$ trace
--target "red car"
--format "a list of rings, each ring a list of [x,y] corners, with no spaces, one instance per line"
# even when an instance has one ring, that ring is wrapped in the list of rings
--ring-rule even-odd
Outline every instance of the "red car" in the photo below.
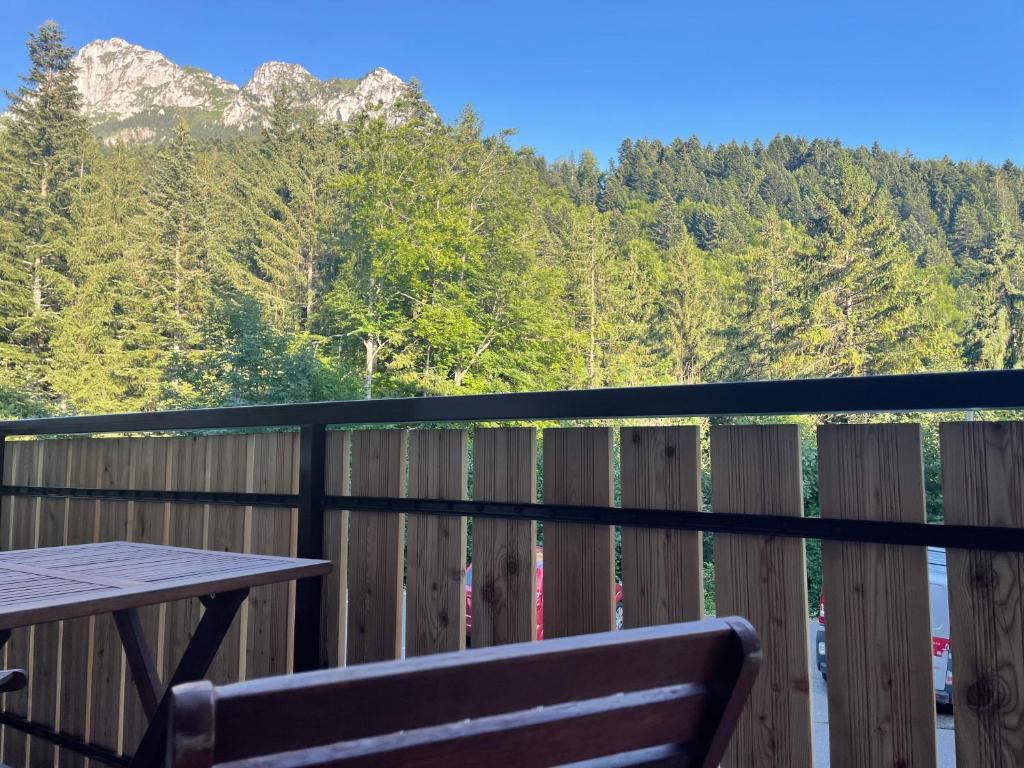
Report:
[[[536,568],[536,604],[537,640],[543,639],[543,551],[542,547],[537,547],[536,552],[537,563]],[[466,624],[467,642],[471,639],[472,631],[472,563],[466,567]],[[622,604],[623,594],[621,583],[615,583],[615,598],[616,610],[615,619],[616,629],[621,629],[623,625],[623,608]]]

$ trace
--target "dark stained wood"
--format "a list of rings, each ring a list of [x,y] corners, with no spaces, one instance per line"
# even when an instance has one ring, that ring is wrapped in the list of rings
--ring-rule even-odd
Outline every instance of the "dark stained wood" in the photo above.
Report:
[[[2,523],[4,527],[3,549],[19,548],[35,546],[36,530],[35,501],[27,498],[6,497]],[[17,442],[6,445],[6,478],[8,482],[19,483],[36,482],[36,457],[39,449],[39,442]],[[26,627],[13,631],[6,646],[5,667],[31,670],[31,649],[35,627]],[[29,763],[29,739],[21,732],[5,726],[3,738],[3,752],[0,761],[12,766],[23,766]],[[27,718],[29,714],[29,689],[25,688],[20,691],[7,694],[4,698],[4,709],[11,714]]]
[[[6,587],[0,599],[0,628],[22,627],[42,622],[88,616],[167,601],[212,594],[328,573],[331,565],[326,561],[206,551],[128,542],[108,542],[99,544],[20,550],[0,553],[0,575]]]
[[[1024,766],[1024,554],[948,549],[947,554],[951,641],[953,651],[954,707],[957,761],[959,765]],[[944,522],[949,524],[1024,527],[1024,422],[971,422],[940,425]]]
[[[692,765],[717,766],[757,672],[761,650],[753,628],[743,619],[713,620],[478,649],[216,687],[204,681],[172,690],[169,756],[173,768],[197,768],[223,764],[258,765],[538,765],[558,764],[657,747],[648,757],[686,756]]]
[[[197,680],[206,674],[225,636],[230,629],[240,606],[247,597],[248,588],[218,593],[206,605],[203,615],[170,680],[146,732],[131,762],[132,768],[147,768],[157,765],[165,748],[168,716],[173,686]]]
[[[24,670],[17,670],[0,670],[0,693],[8,693],[22,690],[28,685],[28,677]]]
[[[536,522],[529,520],[507,520],[477,516],[473,529],[473,560],[472,643],[475,648],[536,639]],[[536,458],[536,430],[532,428],[475,429],[473,437],[473,500],[535,503],[537,491]]]
[[[113,616],[127,659],[128,667],[142,706],[147,718],[152,719],[164,691],[155,667],[155,663],[144,633],[138,611],[133,608],[114,612]]]

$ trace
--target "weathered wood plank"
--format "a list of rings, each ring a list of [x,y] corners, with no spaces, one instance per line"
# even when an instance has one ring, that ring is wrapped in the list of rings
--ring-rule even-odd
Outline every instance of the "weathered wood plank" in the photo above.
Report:
[[[171,437],[169,447],[168,490],[204,490],[207,486],[208,461],[207,456],[211,438],[202,436]],[[165,607],[164,663],[166,671],[172,670],[181,657],[201,617],[202,609],[199,600],[189,599],[170,602]],[[206,542],[207,506],[196,504],[172,504],[169,511],[168,540],[169,545],[203,549]]]
[[[760,673],[729,748],[725,766],[812,766],[811,714],[807,638],[807,601],[805,553],[803,540],[772,537],[716,534],[714,555],[717,613],[722,616],[742,615],[754,625],[762,639],[763,659]],[[802,477],[799,428],[795,425],[713,426],[711,436],[712,512],[803,516]]]
[[[874,765],[934,766],[936,761],[935,724],[927,554],[925,548],[825,541],[822,548],[824,594],[828,603],[826,637],[829,680],[828,691],[831,763],[834,767]],[[822,425],[818,430],[820,508],[823,517],[923,523],[925,516],[920,430],[917,424],[879,424],[875,425]]]
[[[547,522],[544,527],[544,636],[548,638],[611,630],[614,626],[614,550],[612,526]],[[582,427],[545,430],[543,436],[544,498],[547,503],[566,504],[613,505],[612,454],[613,437],[611,428]]]
[[[412,515],[408,522],[408,553],[406,631],[406,656],[415,656],[465,649],[465,578],[467,535],[466,517],[454,515]],[[414,430],[409,437],[409,494],[414,498],[461,500],[467,498],[468,455],[468,433],[463,429]]]
[[[33,664],[29,672],[32,689],[31,719],[50,727],[57,725],[57,704],[59,692],[59,653],[62,627],[58,621],[36,626],[33,633]],[[71,440],[47,440],[39,442],[35,470],[36,482],[41,485],[62,486],[69,484]],[[37,537],[35,546],[42,547],[60,546],[65,543],[67,515],[67,501],[62,499],[37,499]],[[54,762],[55,747],[37,739],[33,742],[31,760],[32,765],[44,765],[51,768]]]
[[[249,450],[250,440],[256,436],[238,434],[211,436],[205,473],[204,491],[243,492],[247,490],[247,479],[251,470]],[[224,552],[246,552],[246,519],[248,511],[245,507],[230,505],[208,505],[205,511],[207,522],[207,534],[205,548]],[[238,682],[244,668],[243,655],[243,641],[246,611],[242,609],[235,617],[208,671],[208,678],[215,683]]]
[[[248,601],[248,628],[245,675],[247,679],[290,672],[292,668],[292,629],[294,622],[294,587],[287,582],[252,589]],[[254,435],[253,477],[250,487],[256,493],[297,493],[298,432]],[[294,556],[296,547],[295,511],[287,508],[253,508],[251,512],[251,526],[247,551],[260,554]]]
[[[4,549],[21,549],[35,547],[37,539],[37,518],[35,514],[36,499],[12,497],[8,501],[4,542]],[[38,476],[40,441],[18,441],[7,444],[5,461],[10,482],[16,484],[28,484],[37,482]],[[31,670],[31,649],[35,627],[14,630],[6,646],[8,667]],[[3,762],[13,766],[29,765],[31,741],[22,733],[11,728],[4,728],[4,743]],[[4,695],[4,710],[23,717],[29,716],[29,694],[34,683],[30,676],[29,686],[21,691]]]
[[[351,511],[350,518],[348,568],[349,600],[347,658],[350,664],[399,658],[401,650],[401,627],[404,515],[390,512]],[[352,433],[352,471],[351,486],[353,495],[386,496],[403,496],[405,492],[407,434],[406,430],[366,430]]]
[[[348,536],[349,516],[347,510],[324,510],[324,557],[332,562],[333,568],[330,574],[324,578],[322,589],[321,646],[321,666],[336,667],[345,664],[346,620],[345,604],[348,585]],[[326,449],[325,487],[327,494],[346,495],[350,493],[349,473],[350,465],[350,432],[327,432]]]
[[[621,534],[621,547],[624,627],[629,628],[700,619],[703,615],[703,570],[701,533],[624,527]],[[701,509],[700,443],[699,428],[690,426],[623,428],[620,433],[621,478],[621,498],[624,507],[666,510],[697,511]]]
[[[953,699],[957,760],[960,765],[1024,766],[1024,565],[1024,554],[949,549],[946,554],[955,688]],[[944,520],[948,524],[1024,527],[1024,422],[971,422],[940,425]]]
[[[115,751],[121,751],[121,715],[126,681],[126,672],[123,649],[117,629],[111,615],[103,614],[93,617],[94,632],[92,657],[90,709],[91,741]],[[99,452],[99,488],[125,488],[130,486],[130,455],[132,438],[106,438],[93,441]],[[104,500],[97,504],[98,525],[96,541],[123,541],[128,537],[128,502]]]
[[[83,618],[63,622],[61,654],[60,723],[63,731],[80,738],[90,738],[92,724],[89,718],[89,707],[92,697],[92,654],[94,646],[93,618]],[[77,438],[72,440],[73,459],[71,473],[71,485],[78,487],[99,487],[101,467],[101,439]],[[96,542],[99,530],[99,502],[87,500],[70,500],[67,509],[67,544],[80,544]],[[59,750],[59,764],[65,768],[76,768],[85,764],[84,758],[67,750]]]
[[[132,440],[131,469],[131,483],[134,488],[152,490],[168,489],[169,451],[173,439],[158,437],[149,437]],[[136,502],[130,517],[129,541],[154,544],[167,544],[171,504]],[[160,605],[140,608],[139,613],[142,630],[153,652],[156,673],[162,681],[167,679],[164,624],[167,607]],[[134,685],[126,685],[124,747],[126,752],[134,753],[145,731],[148,721]]]
[[[536,638],[536,521],[500,519],[481,517],[474,519],[473,538],[473,561],[472,644],[476,647],[531,641]],[[482,501],[535,503],[537,490],[536,429],[530,428],[475,429],[473,437],[473,499]]]

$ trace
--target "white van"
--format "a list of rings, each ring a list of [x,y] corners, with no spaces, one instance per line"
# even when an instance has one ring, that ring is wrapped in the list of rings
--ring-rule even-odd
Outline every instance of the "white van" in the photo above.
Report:
[[[946,559],[945,550],[929,546],[928,551],[929,585],[932,627],[933,678],[936,700],[939,704],[947,705],[951,704],[952,690],[952,667],[950,643],[949,616]],[[819,626],[816,637],[816,661],[823,678],[827,679],[827,664],[825,640],[825,618],[824,595],[823,593],[819,610]]]

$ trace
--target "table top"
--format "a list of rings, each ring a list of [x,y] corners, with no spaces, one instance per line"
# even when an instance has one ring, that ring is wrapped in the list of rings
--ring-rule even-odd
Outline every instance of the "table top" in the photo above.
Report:
[[[100,543],[0,552],[0,630],[104,613],[130,608],[326,574],[332,569],[330,561],[213,551],[129,542]]]

